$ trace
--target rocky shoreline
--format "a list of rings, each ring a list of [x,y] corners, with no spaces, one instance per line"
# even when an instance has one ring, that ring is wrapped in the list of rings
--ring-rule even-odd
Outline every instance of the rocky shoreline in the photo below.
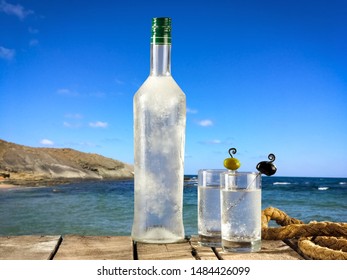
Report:
[[[131,179],[134,177],[133,166],[119,161],[96,154],[82,152],[67,148],[35,148],[11,143],[0,139],[0,185],[35,186],[64,184],[77,181],[87,181],[112,180]]]
[[[7,188],[28,187],[42,187],[49,186],[62,185],[74,183],[85,182],[92,182],[90,183],[101,181],[115,181],[128,180],[132,180],[132,178],[126,177],[123,178],[119,177],[121,178],[107,179],[54,179],[32,180],[1,180],[0,183],[0,188]]]

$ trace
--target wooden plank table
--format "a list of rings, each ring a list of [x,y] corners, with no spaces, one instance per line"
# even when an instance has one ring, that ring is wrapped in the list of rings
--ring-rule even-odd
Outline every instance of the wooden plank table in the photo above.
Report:
[[[5,260],[37,260],[52,259],[62,240],[62,236],[44,236],[30,235],[28,236],[0,236],[0,259]]]
[[[221,248],[200,247],[196,236],[188,237],[184,242],[169,244],[156,244],[134,243],[130,236],[84,236],[76,235],[54,236],[0,236],[0,260],[300,260],[304,258],[282,241],[262,241],[262,248],[260,252],[254,253],[224,253]]]

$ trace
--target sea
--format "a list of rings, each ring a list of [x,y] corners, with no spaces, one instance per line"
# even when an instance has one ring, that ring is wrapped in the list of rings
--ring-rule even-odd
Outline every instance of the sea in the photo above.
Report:
[[[0,188],[0,235],[65,235],[69,234],[88,235],[130,235],[133,219],[134,183],[132,179],[122,181],[92,181],[77,182],[61,185],[33,187]],[[262,209],[272,206],[284,211],[290,216],[306,222],[319,221],[347,222],[347,178],[316,178],[294,177],[264,177],[262,179]],[[197,175],[185,176],[183,216],[186,236],[197,234]]]

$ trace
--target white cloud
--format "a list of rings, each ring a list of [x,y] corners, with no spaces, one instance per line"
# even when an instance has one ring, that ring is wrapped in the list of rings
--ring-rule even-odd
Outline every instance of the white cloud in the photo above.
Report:
[[[31,10],[28,10],[19,4],[12,4],[8,3],[4,0],[2,0],[0,4],[0,12],[3,12],[9,15],[13,15],[17,17],[22,20],[29,15],[35,13]]]
[[[69,94],[70,92],[70,90],[65,88],[60,88],[62,89],[58,89],[57,92],[59,94]]]
[[[82,126],[83,125],[79,122],[70,122],[64,121],[63,124],[64,127],[71,128],[78,128]]]
[[[90,127],[97,128],[105,128],[109,125],[108,124],[107,122],[95,121],[97,122],[90,122],[89,125]]]
[[[88,95],[92,97],[102,98],[106,96],[106,94],[104,92],[100,91],[95,91],[97,92],[93,92]]]
[[[0,58],[7,60],[12,60],[14,58],[15,54],[15,50],[13,49],[8,49],[4,47],[0,46]]]
[[[200,141],[199,142],[200,144],[207,145],[217,145],[222,144],[222,141],[218,139],[212,139],[214,140]]]
[[[218,139],[214,139],[208,142],[210,144],[221,144],[222,142],[222,141]]]
[[[78,113],[68,113],[64,115],[65,118],[74,119],[82,119],[83,117],[84,116]]]
[[[81,120],[83,119],[83,115],[82,115],[78,113],[68,113],[64,115],[64,118],[68,120],[63,122],[63,126],[69,128],[78,128],[82,126],[82,124]]]
[[[192,114],[197,114],[198,112],[198,110],[190,108],[187,107],[186,112]]]
[[[101,146],[91,142],[83,141],[81,142],[67,142],[63,145],[67,146],[82,147],[82,148],[87,147],[101,147]]]
[[[42,139],[40,142],[40,144],[49,146],[53,146],[54,144],[54,142],[48,139]]]
[[[79,93],[71,90],[67,88],[61,88],[57,90],[57,93],[60,95],[69,96],[74,97],[79,96]]]
[[[39,43],[40,42],[36,39],[31,39],[29,42],[29,46],[37,46]]]
[[[115,80],[116,84],[121,85],[125,84],[124,83],[124,81],[117,78]]]
[[[213,124],[213,122],[211,120],[207,119],[203,120],[202,120],[198,122],[199,125],[205,127],[214,125]]]
[[[74,127],[72,123],[64,121],[63,123],[64,127],[70,127],[68,128]]]
[[[30,34],[38,34],[39,32],[39,30],[35,28],[29,27],[28,30]]]

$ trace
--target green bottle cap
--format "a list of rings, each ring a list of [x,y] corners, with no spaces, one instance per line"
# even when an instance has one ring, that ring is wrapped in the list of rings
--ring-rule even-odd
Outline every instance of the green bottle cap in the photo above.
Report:
[[[171,45],[171,18],[165,17],[161,17],[159,18],[153,18],[152,21],[152,29],[151,44],[167,45]]]

